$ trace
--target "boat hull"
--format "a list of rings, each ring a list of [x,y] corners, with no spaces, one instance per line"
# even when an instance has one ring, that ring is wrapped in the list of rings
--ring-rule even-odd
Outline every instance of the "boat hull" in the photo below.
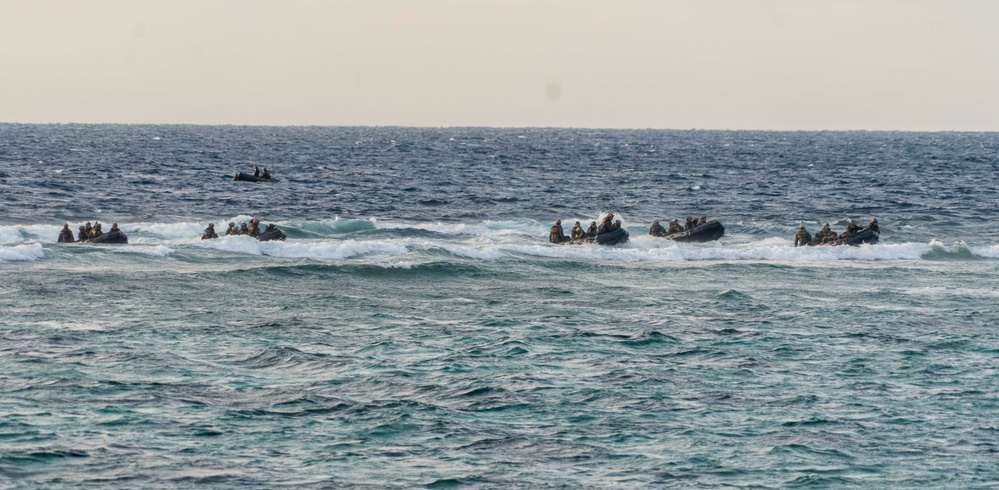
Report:
[[[120,231],[114,231],[105,233],[97,237],[89,239],[86,243],[105,244],[127,244],[128,240],[126,235]]]
[[[713,220],[695,228],[663,237],[664,238],[679,242],[707,242],[717,240],[724,236],[725,230],[723,225],[718,220]]]
[[[266,178],[255,176],[253,174],[241,172],[236,172],[233,177],[233,181],[240,181],[263,182],[274,182],[278,180],[274,178]]]

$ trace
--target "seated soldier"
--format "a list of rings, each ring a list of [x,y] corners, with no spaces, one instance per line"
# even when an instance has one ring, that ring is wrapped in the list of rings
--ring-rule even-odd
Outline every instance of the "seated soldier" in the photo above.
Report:
[[[550,228],[550,232],[549,241],[556,244],[566,241],[566,239],[560,220],[556,220],[555,224]]]
[[[867,226],[866,229],[870,230],[876,233],[880,234],[880,230],[876,218],[872,218],[870,222]]]
[[[705,224],[707,223],[706,216],[703,216],[697,221],[696,226],[700,226]]]
[[[587,230],[586,232],[586,236],[590,238],[596,237],[597,233],[597,226],[595,221],[591,221],[590,225]]]
[[[608,213],[602,220],[600,225],[597,230],[597,235],[601,234],[606,233],[613,230],[613,222],[612,222],[614,215],[613,213]]]
[[[246,223],[244,222],[245,223],[241,223],[240,233],[238,234],[243,235],[249,235],[250,232]]]
[[[690,230],[696,227],[696,221],[691,217],[686,217],[684,226],[684,230]]]
[[[804,246],[808,245],[812,241],[812,237],[803,224],[801,224],[795,237],[795,247]]]
[[[659,237],[663,237],[667,235],[667,231],[660,223],[658,219],[653,221],[649,231],[649,235]]]
[[[272,177],[271,176],[266,167],[263,167],[260,177],[265,179],[269,179]]]
[[[214,229],[214,223],[209,223],[207,228],[205,229],[201,238],[202,240],[219,238]]]
[[[85,227],[86,233],[88,238],[92,236],[93,228],[92,224],[89,221],[85,223]]]
[[[81,225],[80,227],[79,225],[79,230],[78,234],[77,241],[82,242],[89,240],[89,233],[87,232],[85,227]]]
[[[91,231],[91,235],[90,237],[91,239],[99,237],[103,235],[104,234],[101,229],[102,225],[98,222],[95,222],[93,229]]]
[[[234,222],[230,222],[226,231],[225,234],[227,236],[239,235],[240,231],[236,226]]]
[[[57,241],[59,243],[72,243],[76,240],[74,240],[72,232],[69,227],[69,223],[65,223],[63,228],[60,230]]]
[[[120,230],[117,223],[113,223],[111,228],[110,231],[111,232],[120,232]]]
[[[669,228],[669,233],[670,235],[683,232],[683,228],[680,224],[678,219],[674,219],[669,222],[670,227]]]
[[[612,231],[615,230],[620,229],[622,225],[621,220],[615,220],[612,225],[611,229]]]
[[[585,231],[583,230],[579,221],[576,221],[571,231],[570,235],[572,240],[579,240],[585,238]]]
[[[849,219],[848,225],[846,229],[840,236],[840,238],[845,238],[854,236],[861,231],[861,228],[855,223],[853,219]]]
[[[822,227],[819,232],[816,233],[814,238],[821,243],[827,241],[827,239],[830,234],[835,235],[835,234],[831,232],[829,223],[825,223]]]

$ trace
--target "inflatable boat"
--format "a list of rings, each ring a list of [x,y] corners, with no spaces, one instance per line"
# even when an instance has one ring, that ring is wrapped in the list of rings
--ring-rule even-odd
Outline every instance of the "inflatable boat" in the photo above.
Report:
[[[607,232],[599,234],[592,238],[587,239],[587,240],[603,245],[615,245],[627,242],[629,238],[629,233],[623,228],[617,228],[617,229]]]
[[[241,181],[264,182],[275,182],[278,180],[273,177],[267,178],[255,176],[251,173],[239,172],[235,172],[233,179],[235,181]]]
[[[86,241],[86,243],[107,244],[127,244],[128,240],[126,235],[120,231],[112,231],[90,239]]]
[[[725,230],[723,225],[718,220],[713,220],[689,230],[664,236],[663,238],[679,242],[705,242],[719,240],[724,234]]]
[[[275,228],[260,234],[256,239],[263,242],[266,241],[282,241],[286,240],[287,236],[282,230]]]
[[[814,240],[807,245],[812,246],[837,246],[841,245],[858,246],[862,244],[876,244],[879,240],[879,234],[869,229],[865,229],[852,236],[839,239],[825,243],[821,243]]]

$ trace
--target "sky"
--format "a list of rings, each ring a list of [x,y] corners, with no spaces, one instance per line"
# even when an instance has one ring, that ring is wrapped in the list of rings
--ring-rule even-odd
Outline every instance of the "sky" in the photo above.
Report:
[[[0,122],[41,123],[131,123],[452,127],[459,126],[699,129],[999,131],[999,1],[983,0],[115,0],[0,0]]]

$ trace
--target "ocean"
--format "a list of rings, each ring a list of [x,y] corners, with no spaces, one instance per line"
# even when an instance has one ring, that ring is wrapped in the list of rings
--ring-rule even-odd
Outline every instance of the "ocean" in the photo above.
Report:
[[[995,488],[999,479],[999,133],[807,132],[359,127],[288,127],[0,124],[0,486],[18,488],[278,487],[474,488],[812,487]],[[628,244],[561,246],[546,242],[553,221],[587,223],[612,211],[632,235]],[[881,224],[881,243],[856,247],[793,247],[799,223],[814,233],[826,221],[841,232],[850,218],[863,226],[873,217]],[[678,243],[647,236],[651,221],[691,216],[720,220],[727,231],[716,243]],[[128,245],[56,244],[59,229],[67,222],[74,231],[86,221],[117,224],[129,237]],[[203,228],[247,221],[254,216],[287,232],[285,242],[261,242],[242,236],[200,241]],[[232,174],[266,166],[276,182],[235,182]]]

